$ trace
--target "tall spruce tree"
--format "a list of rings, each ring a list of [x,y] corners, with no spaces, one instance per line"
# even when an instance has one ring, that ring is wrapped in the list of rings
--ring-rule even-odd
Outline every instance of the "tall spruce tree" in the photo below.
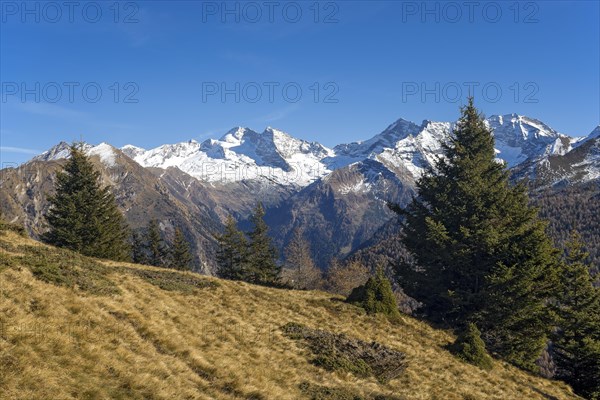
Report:
[[[159,224],[157,219],[152,219],[148,225],[147,234],[147,239],[149,254],[149,261],[150,265],[157,266],[161,267],[166,265],[166,251],[164,243],[161,234]]]
[[[132,262],[139,264],[148,264],[147,249],[147,245],[144,240],[142,236],[139,232],[132,232]]]
[[[240,280],[245,280],[246,276],[247,254],[248,243],[244,233],[237,228],[237,224],[233,216],[229,215],[225,224],[225,232],[217,236],[219,247],[217,253],[217,276],[225,279]]]
[[[558,326],[553,338],[553,354],[557,369],[557,376],[571,385],[576,393],[590,399],[600,399],[600,289],[594,287],[589,271],[590,267],[585,262],[589,255],[584,251],[580,236],[577,232],[573,232],[567,247],[565,262],[560,272],[560,288],[556,301],[556,311],[559,317]]]
[[[404,211],[394,204],[391,208],[403,215],[403,243],[415,257],[416,265],[399,265],[401,283],[408,294],[423,302],[428,316],[438,321],[442,320],[457,328],[471,322],[477,324],[489,349],[519,366],[532,370],[536,369],[535,361],[545,346],[551,321],[546,303],[553,290],[558,262],[557,254],[545,232],[545,224],[537,217],[537,210],[529,206],[525,185],[510,186],[506,166],[496,161],[493,136],[470,98],[448,142],[443,145],[444,155],[417,181],[418,195]]]
[[[129,229],[122,214],[118,209],[114,197],[108,187],[101,187],[100,180],[100,175],[84,152],[81,144],[73,144],[70,148],[70,158],[66,163],[63,170],[56,175],[55,194],[48,197],[50,207],[46,216],[50,230],[42,236],[47,243],[60,247],[64,247],[81,253],[90,256],[128,262],[131,258],[131,251],[129,241]]]
[[[253,224],[253,228],[249,234],[250,242],[248,250],[247,265],[247,276],[246,280],[250,282],[265,285],[274,285],[279,282],[280,268],[277,264],[276,260],[277,258],[275,249],[268,234],[268,227],[264,220],[265,210],[260,202],[256,207],[251,218]]]
[[[180,228],[176,228],[175,231],[173,243],[169,254],[170,262],[171,267],[176,269],[183,270],[190,270],[192,267],[192,262],[193,258],[191,253],[189,244],[182,231]]]

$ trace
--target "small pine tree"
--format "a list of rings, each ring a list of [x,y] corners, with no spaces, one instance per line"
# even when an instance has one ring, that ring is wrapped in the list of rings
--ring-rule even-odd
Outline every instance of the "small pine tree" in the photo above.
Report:
[[[570,240],[567,244],[566,259],[560,273],[560,291],[558,292],[556,310],[558,317],[558,327],[553,338],[553,352],[557,370],[557,377],[564,380],[572,386],[576,393],[590,399],[600,399],[600,290],[594,287],[589,271],[590,266],[585,264],[588,254],[584,251],[580,236],[577,232],[573,232]]]
[[[484,341],[481,338],[481,333],[475,324],[469,323],[464,331],[459,335],[454,343],[450,346],[452,351],[460,358],[465,361],[486,370],[490,370],[493,366],[492,359],[489,355],[486,350]]]
[[[170,263],[171,267],[181,270],[190,270],[192,266],[191,264],[193,259],[190,250],[189,244],[180,228],[176,228],[174,238],[173,244],[170,253]]]
[[[247,256],[247,249],[248,245],[247,240],[243,232],[238,229],[236,222],[233,216],[229,215],[225,224],[225,230],[223,234],[217,236],[219,247],[217,253],[217,269],[216,274],[221,278],[235,280],[245,280],[246,276]]]
[[[323,285],[323,279],[321,270],[315,265],[310,254],[310,246],[299,230],[295,230],[291,240],[285,250],[285,263],[284,265],[288,282],[290,286],[296,289],[312,290],[321,288]]]
[[[268,227],[264,220],[265,213],[262,204],[258,203],[251,218],[253,224],[253,228],[249,234],[250,242],[248,250],[247,265],[248,270],[246,280],[252,283],[267,285],[276,285],[279,281],[281,268],[277,264],[276,250],[272,244],[271,239],[268,235]]]
[[[150,265],[162,267],[165,266],[165,247],[161,235],[158,221],[156,219],[152,219],[149,224],[147,231],[147,239],[149,254],[149,260]]]
[[[131,261],[131,251],[129,241],[130,236],[128,227],[123,216],[117,207],[114,197],[108,187],[102,188],[100,184],[100,175],[84,152],[80,144],[73,144],[70,149],[70,158],[66,163],[63,170],[57,174],[54,195],[48,197],[50,205],[46,218],[50,229],[42,237],[47,243],[60,247],[64,247],[81,253],[88,256],[124,261]]]
[[[364,308],[368,314],[383,314],[393,319],[399,318],[400,314],[396,300],[391,284],[381,267],[377,269],[374,276],[370,277],[365,284],[355,288],[348,297],[346,301],[357,306]]]

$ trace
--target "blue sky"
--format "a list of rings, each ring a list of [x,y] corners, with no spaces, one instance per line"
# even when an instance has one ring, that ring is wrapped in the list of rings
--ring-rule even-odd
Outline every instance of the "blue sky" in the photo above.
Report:
[[[72,10],[60,3],[27,3],[2,1],[0,65],[1,94],[0,111],[1,166],[22,162],[59,142],[82,138],[91,143],[108,142],[118,147],[130,143],[146,148],[192,139],[217,138],[233,126],[246,126],[259,131],[271,125],[295,136],[332,146],[338,143],[367,139],[400,117],[420,123],[423,119],[454,120],[471,87],[478,107],[487,115],[515,112],[540,119],[561,132],[576,136],[587,135],[600,121],[600,10],[598,1],[480,2],[471,9],[463,2],[340,1],[336,2],[239,2],[173,2],[147,1],[119,3],[117,8],[113,2],[81,2]]]

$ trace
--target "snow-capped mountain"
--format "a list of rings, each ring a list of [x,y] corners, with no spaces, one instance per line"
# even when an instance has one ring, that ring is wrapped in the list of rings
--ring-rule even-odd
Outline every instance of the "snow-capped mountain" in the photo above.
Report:
[[[320,160],[331,155],[333,151],[318,143],[306,141],[294,138],[286,133],[270,127],[259,133],[247,128],[238,127],[229,131],[218,140],[210,139],[200,143],[193,140],[182,143],[161,146],[147,151],[131,145],[125,146],[122,150],[143,166],[163,168],[174,166],[201,180],[211,182],[233,182],[247,180],[266,180],[281,184],[292,184],[303,186],[331,172]]]
[[[578,140],[560,133],[538,120],[515,114],[509,114],[501,116],[492,116],[486,120],[487,125],[493,130],[497,149],[498,157],[508,163],[509,167],[513,167],[523,162],[528,159],[536,158],[547,155],[556,154],[561,155],[566,153],[572,149],[572,144]]]
[[[391,169],[398,169],[409,172],[415,179],[442,154],[442,144],[457,124],[453,122],[439,122],[424,120],[420,126],[400,118],[381,133],[366,141],[339,145],[334,148],[335,156],[324,160],[332,170],[365,159],[375,159]],[[499,160],[505,161],[510,168],[530,159],[535,159],[552,154],[564,155],[580,140],[558,132],[538,120],[514,114],[498,116],[494,115],[485,120],[486,124],[493,132],[496,142],[496,150]]]
[[[560,186],[566,186],[577,183],[587,182],[600,179],[600,126],[598,126],[586,137],[573,141],[572,148],[567,153],[549,154],[536,159],[530,159],[520,165],[515,169],[514,173],[517,179],[525,177],[529,178],[537,187]]]
[[[41,154],[33,157],[32,161],[47,161],[63,159],[68,157],[70,153],[70,144],[63,141]],[[86,150],[92,147],[92,146],[86,143],[83,145]]]
[[[315,249],[314,259],[324,266],[328,258],[343,256],[357,248],[392,217],[386,202],[407,203],[415,192],[415,181],[442,153],[442,144],[457,123],[424,120],[420,125],[401,118],[368,140],[329,147],[299,139],[272,127],[259,132],[239,126],[227,132],[220,138],[163,145],[149,150],[131,144],[118,149],[104,142],[96,146],[84,144],[84,148],[101,170],[104,183],[114,186],[117,199],[132,226],[141,230],[149,217],[157,217],[170,226],[187,226],[197,248],[208,249],[201,255],[210,265],[212,233],[217,232],[228,214],[243,222],[258,200],[264,204],[269,225],[278,245],[285,246],[295,228],[303,231]],[[498,158],[506,161],[516,179],[526,176],[540,182],[541,186],[587,182],[600,177],[600,126],[585,138],[574,138],[560,133],[538,120],[514,114],[489,117],[486,122],[495,135]],[[60,164],[48,162],[69,157],[69,144],[62,142],[18,169],[6,174],[4,181],[0,180],[2,199],[9,207],[11,218],[21,218],[32,232],[41,229],[39,224],[47,206],[45,193],[53,187],[52,179]]]
[[[219,139],[209,139],[200,143],[194,140],[173,144],[167,144],[148,150],[132,145],[123,146],[120,150],[143,167],[166,168],[175,167],[201,181],[225,184],[246,181],[257,181],[288,186],[304,187],[328,175],[333,171],[366,160],[376,161],[403,179],[414,181],[442,154],[442,144],[455,126],[456,122],[438,122],[426,120],[419,125],[401,118],[367,141],[336,145],[332,150],[319,143],[298,139],[282,131],[269,127],[259,133],[248,128],[236,127],[227,132]],[[515,114],[490,116],[485,122],[495,135],[498,159],[504,161],[511,167],[552,155],[564,155],[585,142],[580,138],[574,138],[558,132],[539,120]],[[34,159],[41,160],[59,159],[68,156],[68,144],[61,143]],[[94,147],[86,145],[89,153],[100,155],[107,163],[111,162],[112,147],[105,143]]]
[[[115,165],[116,148],[109,144],[103,142],[95,146],[85,143],[81,144],[83,148],[89,156],[98,156],[105,165],[109,167]],[[49,150],[33,158],[32,161],[47,161],[63,159],[68,157],[70,153],[70,144],[65,142],[61,142]]]

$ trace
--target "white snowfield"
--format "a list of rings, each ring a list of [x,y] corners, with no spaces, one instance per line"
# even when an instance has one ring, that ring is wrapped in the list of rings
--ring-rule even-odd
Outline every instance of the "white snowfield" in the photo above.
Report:
[[[202,181],[214,183],[226,183],[247,180],[263,180],[282,185],[305,186],[329,174],[334,170],[366,160],[374,160],[391,170],[408,171],[415,179],[442,154],[442,144],[455,126],[456,122],[437,122],[425,120],[419,125],[400,118],[377,135],[365,141],[337,145],[332,149],[315,142],[310,142],[293,137],[282,131],[268,127],[261,134],[248,128],[237,127],[224,134],[219,140],[209,139],[200,143],[194,140],[173,144],[167,144],[148,150],[132,145],[123,146],[120,150],[143,167],[167,168],[175,167]],[[540,158],[552,154],[565,154],[585,141],[600,136],[600,127],[596,128],[588,138],[576,138],[557,132],[539,120],[515,114],[488,117],[485,122],[493,131],[495,137],[497,158],[513,167],[527,160]],[[108,167],[115,164],[115,149],[107,143],[95,146],[86,147],[89,154],[98,155]],[[68,144],[62,143],[34,158],[46,160],[68,157]]]

